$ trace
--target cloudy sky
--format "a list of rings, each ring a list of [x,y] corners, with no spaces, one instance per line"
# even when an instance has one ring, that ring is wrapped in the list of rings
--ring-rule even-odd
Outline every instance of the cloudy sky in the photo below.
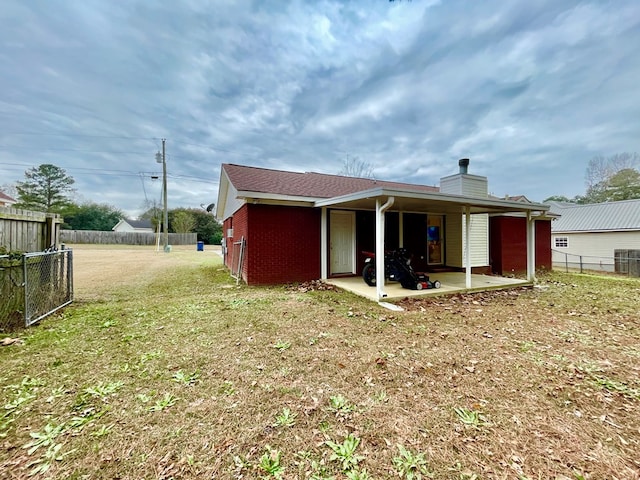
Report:
[[[640,150],[640,3],[636,0],[596,1],[394,1],[380,0],[346,1],[97,1],[3,0],[0,10],[0,186],[23,179],[24,170],[47,162],[61,167],[76,180],[77,200],[111,204],[135,216],[148,201],[159,201],[161,182],[152,178],[162,171],[154,156],[166,137],[169,207],[196,207],[216,201],[221,162],[298,171],[339,173],[346,158],[357,158],[372,165],[375,178],[435,185],[441,176],[457,173],[457,158],[470,157],[470,173],[486,175],[493,195],[522,194],[538,202],[551,195],[583,194],[585,169],[590,157]]]

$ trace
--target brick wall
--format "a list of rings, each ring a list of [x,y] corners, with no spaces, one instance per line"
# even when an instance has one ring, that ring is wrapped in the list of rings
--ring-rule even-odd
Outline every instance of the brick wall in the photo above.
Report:
[[[521,273],[526,272],[527,265],[526,250],[526,219],[522,217],[496,216],[490,218],[490,255],[493,272],[498,274]],[[550,221],[538,220],[535,226],[536,236],[535,263],[536,269],[551,269],[551,226]]]
[[[551,220],[538,220],[535,225],[536,241],[535,261],[536,269],[552,270],[551,233]]]
[[[320,210],[309,208],[251,204],[247,204],[243,208],[247,213],[246,222],[247,226],[244,277],[247,284],[273,284],[308,281],[320,278]],[[234,218],[234,237],[239,238],[236,228],[236,214]]]
[[[233,242],[239,242],[243,236],[247,240],[248,226],[248,211],[246,203],[239,210],[235,212],[233,216],[227,219],[223,223],[223,234],[226,238],[227,252],[225,259],[225,264],[230,270],[232,267],[232,260],[238,261],[239,250],[239,246],[234,246]],[[243,267],[243,272],[242,277],[246,282],[247,260],[246,249]],[[233,237],[227,237],[227,233],[229,229],[233,229]],[[237,267],[237,262],[233,268],[234,272]]]

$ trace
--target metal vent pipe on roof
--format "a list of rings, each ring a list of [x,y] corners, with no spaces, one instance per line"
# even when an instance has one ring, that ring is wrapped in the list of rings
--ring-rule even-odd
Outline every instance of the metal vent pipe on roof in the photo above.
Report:
[[[462,158],[464,159],[460,159],[458,163],[459,165],[459,173],[462,174],[467,174],[468,172],[469,159],[467,158]]]

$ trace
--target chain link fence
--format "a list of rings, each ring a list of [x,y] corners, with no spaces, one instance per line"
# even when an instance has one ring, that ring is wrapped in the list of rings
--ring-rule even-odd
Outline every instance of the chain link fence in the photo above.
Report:
[[[552,260],[554,269],[559,270],[586,273],[592,272],[607,273],[613,273],[631,277],[640,277],[640,250],[614,250],[614,257],[582,255],[572,254],[552,249]]]
[[[7,331],[15,329],[23,325],[27,327],[32,325],[47,316],[72,302],[73,298],[73,259],[72,250],[66,250],[6,255],[0,256],[0,331]]]

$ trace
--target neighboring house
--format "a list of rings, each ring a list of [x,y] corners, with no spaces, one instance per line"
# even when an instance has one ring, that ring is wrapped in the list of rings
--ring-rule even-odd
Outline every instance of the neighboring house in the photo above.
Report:
[[[0,206],[9,207],[13,206],[18,201],[2,192],[0,192]]]
[[[561,215],[559,219],[553,222],[551,242],[553,266],[558,267],[581,268],[609,271],[616,271],[616,250],[625,259],[629,250],[640,250],[640,199],[582,205],[560,202],[549,202],[553,213]]]
[[[134,220],[123,218],[112,228],[113,231],[120,232],[154,232],[152,224],[150,220]]]
[[[498,199],[489,196],[486,177],[467,174],[468,159],[459,161],[460,173],[442,178],[438,187],[314,173],[300,173],[226,164],[222,164],[216,216],[223,224],[225,264],[234,271],[239,259],[240,242],[245,241],[241,276],[249,284],[273,284],[360,274],[364,265],[363,251],[374,251],[380,263],[384,251],[403,247],[413,254],[413,266],[418,272],[448,269],[467,272],[467,286],[471,283],[471,273],[492,273],[490,253],[503,257],[512,238],[517,239],[519,264],[513,269],[527,272],[528,278],[533,279],[534,265],[550,268],[550,219],[544,216],[549,206],[530,202]],[[378,268],[377,298],[384,297],[383,268]],[[500,251],[494,251],[489,239],[497,235],[502,246]],[[522,215],[495,221],[493,216]],[[494,223],[500,227],[490,234]],[[538,238],[539,247],[535,246],[534,238]]]

